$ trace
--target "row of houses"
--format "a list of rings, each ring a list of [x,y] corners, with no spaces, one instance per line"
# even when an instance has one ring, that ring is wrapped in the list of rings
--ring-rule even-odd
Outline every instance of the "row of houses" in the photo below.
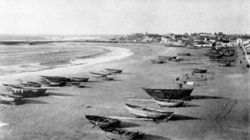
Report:
[[[115,40],[119,42],[134,42],[145,43],[149,42],[151,43],[156,42],[168,45],[177,46],[187,46],[206,47],[210,47],[214,45],[231,46],[233,45],[230,40],[231,38],[221,32],[217,33],[213,33],[215,34],[209,33],[194,33],[190,34],[186,33],[182,34],[174,34],[172,33],[160,35],[161,34],[141,33],[137,33],[123,36],[119,36],[112,40]]]

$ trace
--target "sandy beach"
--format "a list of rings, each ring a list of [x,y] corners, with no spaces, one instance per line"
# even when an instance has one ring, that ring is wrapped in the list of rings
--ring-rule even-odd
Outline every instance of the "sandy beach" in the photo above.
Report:
[[[111,52],[107,54],[88,61],[93,62],[89,65],[80,65],[72,67],[36,72],[24,73],[16,75],[0,76],[1,83],[6,82],[11,82],[18,78],[29,80],[37,80],[40,75],[57,75],[90,77],[90,81],[86,83],[89,88],[79,88],[72,86],[61,87],[57,90],[49,91],[49,96],[25,99],[25,104],[17,106],[0,106],[0,139],[5,140],[47,139],[73,140],[77,139],[88,140],[92,139],[99,140],[107,140],[105,133],[96,127],[93,127],[83,115],[88,114],[109,116],[134,117],[124,108],[124,103],[130,103],[146,107],[176,112],[174,117],[166,122],[139,121],[137,120],[122,120],[123,127],[130,130],[137,130],[146,133],[144,139],[149,140],[198,140],[202,139],[207,140],[231,140],[250,139],[249,135],[250,125],[249,121],[250,75],[249,69],[241,65],[238,60],[235,67],[219,67],[217,63],[208,61],[210,60],[202,54],[208,49],[195,49],[167,47],[157,44],[119,44],[119,48],[113,48],[117,44],[110,44]],[[207,68],[212,78],[210,80],[198,82],[196,87],[192,93],[193,99],[187,102],[189,106],[174,108],[162,108],[150,100],[151,98],[143,91],[141,87],[161,88],[168,88],[173,86],[173,81],[176,77],[186,73],[190,73],[194,67],[200,67]],[[123,69],[123,73],[116,76],[116,81],[100,81],[91,77],[88,71],[99,71],[105,68],[116,68]],[[189,52],[193,55],[187,58],[181,63],[152,64],[149,60],[155,58],[159,55],[175,55],[180,52]],[[238,55],[241,56],[242,52],[238,49]],[[134,99],[142,99],[145,101],[136,100]]]

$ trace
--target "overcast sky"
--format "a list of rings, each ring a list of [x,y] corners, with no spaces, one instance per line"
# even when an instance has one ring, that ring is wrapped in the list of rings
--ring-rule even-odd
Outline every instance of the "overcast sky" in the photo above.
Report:
[[[194,32],[217,32],[221,31],[227,33],[250,33],[250,0],[0,0],[0,34],[124,34],[138,32],[163,33],[167,33],[171,32],[175,33]]]

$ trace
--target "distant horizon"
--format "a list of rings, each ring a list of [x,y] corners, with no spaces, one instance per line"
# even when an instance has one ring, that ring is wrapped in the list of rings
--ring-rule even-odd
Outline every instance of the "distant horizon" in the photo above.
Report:
[[[144,32],[132,32],[134,33],[114,34],[1,34],[0,32],[0,36],[100,36],[104,35],[102,36],[108,35],[112,36],[113,35],[130,35],[139,33],[144,34],[146,33]],[[146,32],[149,34],[157,34],[161,35],[170,34],[183,34],[188,33],[190,35],[196,33],[210,33],[212,34],[221,32],[221,31],[217,31],[219,32],[192,32],[174,33],[175,32],[164,33]],[[250,35],[250,33],[228,33],[222,32],[224,34],[229,35]]]
[[[171,33],[188,33],[207,32],[211,33],[218,32],[222,32],[226,34],[250,34],[250,8],[247,6],[250,5],[250,1],[244,0],[188,0],[189,1],[181,0],[125,0],[70,0],[26,0],[22,1],[18,0],[0,0],[0,34],[23,35],[118,35],[122,35],[134,33],[145,33],[145,32],[162,34]]]

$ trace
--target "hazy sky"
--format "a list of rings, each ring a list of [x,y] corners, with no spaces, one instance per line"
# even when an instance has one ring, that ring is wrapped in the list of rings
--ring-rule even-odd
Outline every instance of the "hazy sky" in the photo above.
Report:
[[[176,32],[180,33],[189,32],[217,32],[222,31],[226,33],[250,33],[250,0],[0,0],[0,34],[124,34],[138,32],[163,33]]]

